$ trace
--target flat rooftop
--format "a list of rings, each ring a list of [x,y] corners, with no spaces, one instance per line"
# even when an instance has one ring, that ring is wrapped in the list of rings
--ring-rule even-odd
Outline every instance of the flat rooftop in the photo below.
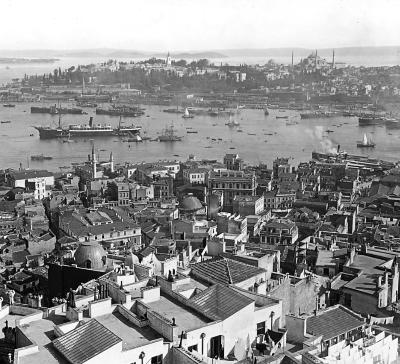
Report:
[[[351,267],[361,269],[363,272],[371,274],[383,274],[381,273],[385,270],[383,269],[377,269],[377,267],[385,263],[388,260],[368,256],[364,255],[356,255],[353,262],[350,266]]]
[[[201,327],[205,325],[210,322],[210,320],[192,311],[187,307],[172,299],[172,298],[161,295],[159,300],[154,302],[146,303],[146,305],[150,307],[150,309],[158,313],[171,320],[175,318],[176,325],[180,327],[183,330],[188,331],[196,329]]]
[[[18,364],[30,364],[32,363],[49,364],[59,363],[64,364],[70,363],[65,359],[63,358],[53,346],[52,341],[57,338],[54,334],[54,325],[58,325],[65,322],[65,316],[56,316],[49,319],[42,319],[34,321],[20,327],[22,331],[29,339],[34,341],[38,346],[39,351],[36,353],[21,357]]]
[[[122,344],[123,350],[127,350],[148,344],[149,342],[163,337],[150,327],[146,327],[140,328],[133,324],[118,312],[113,312],[113,313],[97,317],[96,316],[96,320],[116,335],[121,338],[123,342]]]

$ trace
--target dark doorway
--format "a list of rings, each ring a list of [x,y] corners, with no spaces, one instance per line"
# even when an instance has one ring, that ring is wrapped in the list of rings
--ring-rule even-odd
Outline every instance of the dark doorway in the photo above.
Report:
[[[213,358],[223,358],[224,356],[224,350],[222,342],[222,336],[220,335],[210,339],[210,357]]]

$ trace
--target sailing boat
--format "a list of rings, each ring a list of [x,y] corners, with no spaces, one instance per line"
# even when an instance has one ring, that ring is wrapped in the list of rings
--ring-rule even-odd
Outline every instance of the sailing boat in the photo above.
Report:
[[[230,115],[229,122],[225,123],[227,124],[224,124],[230,127],[239,126],[240,124],[240,123],[233,119],[232,116],[233,115]]]
[[[167,127],[163,130],[162,135],[159,136],[158,139],[161,142],[170,142],[181,141],[183,137],[179,136],[176,135],[173,123],[172,122],[170,127]]]
[[[182,117],[186,119],[192,118],[195,116],[191,114],[190,114],[187,108],[185,108],[185,111],[183,116]]]
[[[362,148],[373,148],[375,147],[375,143],[373,142],[371,138],[368,139],[366,134],[364,132],[364,136],[362,141],[358,141],[357,143],[357,147]]]

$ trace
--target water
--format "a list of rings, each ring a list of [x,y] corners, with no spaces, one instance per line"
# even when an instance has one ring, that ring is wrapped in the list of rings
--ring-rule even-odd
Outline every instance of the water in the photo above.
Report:
[[[228,121],[227,117],[196,116],[192,119],[183,119],[180,115],[170,114],[162,112],[163,107],[155,106],[146,106],[146,115],[139,118],[124,118],[125,125],[133,123],[142,126],[149,136],[156,138],[165,126],[173,122],[178,135],[185,136],[181,142],[169,143],[153,142],[131,143],[123,142],[119,137],[101,138],[91,140],[77,139],[70,143],[64,143],[60,140],[40,140],[38,133],[32,126],[58,124],[57,116],[42,114],[30,114],[30,104],[17,104],[15,108],[5,108],[0,105],[0,120],[12,120],[11,124],[0,124],[0,168],[17,168],[21,162],[25,168],[29,161],[29,167],[37,169],[45,168],[54,171],[59,171],[59,167],[86,160],[93,144],[101,160],[107,160],[112,150],[116,163],[150,161],[156,161],[162,159],[171,159],[186,160],[189,154],[195,154],[199,158],[217,159],[221,161],[225,153],[238,153],[247,163],[256,164],[263,162],[271,166],[273,160],[279,156],[291,157],[294,165],[301,161],[309,161],[313,150],[322,151],[333,148],[338,144],[349,153],[368,155],[372,157],[395,161],[400,160],[400,130],[391,130],[379,126],[359,127],[357,118],[339,118],[301,120],[298,112],[290,110],[284,111],[270,110],[270,116],[264,116],[263,110],[241,110],[236,119],[240,124],[241,133],[225,125]],[[94,116],[96,123],[109,123],[116,127],[120,118],[103,115],[96,116],[93,109],[88,109],[88,115],[66,115],[61,119],[64,125],[76,123],[87,123],[89,116]],[[362,139],[364,133],[371,135],[377,146],[373,149],[356,149],[356,141]],[[43,154],[54,158],[48,161],[30,161],[30,155]],[[298,121],[297,125],[286,125],[287,119],[276,119],[276,116],[288,115],[290,119]],[[199,134],[187,134],[187,127],[197,130]],[[327,139],[325,129],[335,130]],[[220,137],[223,141],[211,141]],[[253,132],[257,135],[247,135]],[[273,135],[263,135],[271,132]]]

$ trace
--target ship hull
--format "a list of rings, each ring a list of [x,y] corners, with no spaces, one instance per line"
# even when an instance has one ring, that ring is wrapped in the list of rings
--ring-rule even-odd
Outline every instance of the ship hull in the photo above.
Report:
[[[378,125],[382,124],[383,121],[382,118],[364,117],[359,117],[359,125],[362,126],[374,125]]]
[[[130,117],[138,117],[144,115],[144,112],[142,111],[126,111],[112,110],[108,110],[96,108],[96,114],[99,115],[117,116]]]
[[[140,132],[140,128],[135,129],[123,130],[116,129],[106,130],[84,130],[62,129],[55,129],[49,128],[35,127],[36,130],[38,130],[40,139],[53,139],[71,137],[75,138],[96,137],[110,137],[129,134],[132,135],[138,135]]]

